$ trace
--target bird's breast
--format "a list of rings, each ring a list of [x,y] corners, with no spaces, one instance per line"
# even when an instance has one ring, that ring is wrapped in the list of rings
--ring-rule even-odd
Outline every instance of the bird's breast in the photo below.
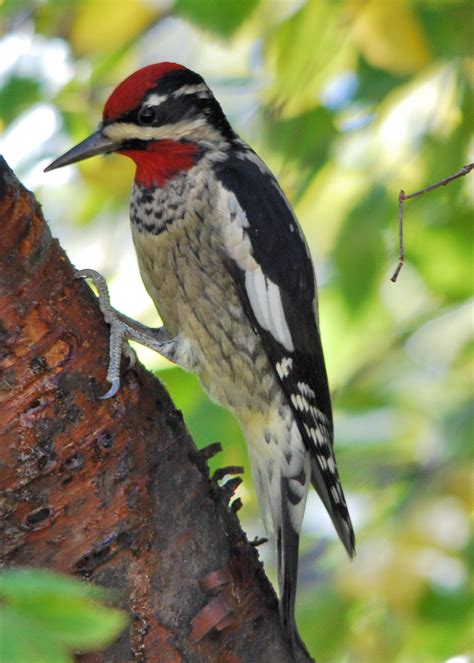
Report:
[[[141,273],[145,286],[170,333],[174,335],[179,334],[189,341],[198,359],[197,372],[203,385],[214,400],[235,411],[237,406],[253,409],[259,398],[269,400],[276,388],[270,367],[259,337],[255,333],[243,310],[234,280],[226,265],[226,256],[223,246],[221,223],[216,219],[211,190],[207,189],[190,193],[176,183],[166,197],[163,190],[158,193],[137,192],[131,208],[132,232]]]

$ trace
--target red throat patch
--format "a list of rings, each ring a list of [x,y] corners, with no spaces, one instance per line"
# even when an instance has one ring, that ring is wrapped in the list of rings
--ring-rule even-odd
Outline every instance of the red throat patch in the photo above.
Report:
[[[155,64],[144,67],[129,76],[117,86],[110,96],[105,105],[103,115],[103,120],[110,121],[116,119],[136,107],[142,99],[147,91],[155,87],[163,76],[171,71],[185,69],[185,67],[176,63],[168,62]]]
[[[120,153],[132,159],[137,166],[135,180],[139,185],[149,188],[156,186],[163,187],[181,171],[189,170],[195,163],[199,148],[195,143],[182,143],[167,139],[149,142],[146,149],[140,150],[119,150]]]

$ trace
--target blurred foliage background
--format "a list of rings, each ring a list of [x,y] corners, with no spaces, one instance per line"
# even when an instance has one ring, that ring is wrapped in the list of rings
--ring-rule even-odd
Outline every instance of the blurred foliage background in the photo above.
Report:
[[[111,590],[107,591],[88,582],[46,570],[34,569],[10,569],[0,572],[0,660],[4,663],[75,663],[74,651],[88,652],[103,648],[115,639],[127,623],[127,614],[102,603],[106,599],[110,602],[117,598]]]
[[[46,216],[77,267],[97,268],[108,278],[115,307],[146,323],[157,325],[156,315],[140,281],[128,228],[128,198],[134,167],[119,155],[95,159],[44,175],[42,169],[54,158],[89,134],[100,119],[103,102],[118,82],[140,66],[165,60],[179,61],[204,75],[235,127],[269,163],[296,208],[317,265],[322,333],[334,401],[337,456],[357,534],[358,556],[349,563],[315,494],[310,496],[304,525],[298,610],[302,636],[320,663],[438,662],[467,663],[472,657],[473,606],[470,585],[473,546],[469,520],[473,485],[470,445],[472,440],[473,310],[472,216],[474,181],[472,174],[405,205],[407,262],[396,285],[389,280],[397,261],[397,201],[399,189],[411,192],[451,174],[473,159],[473,66],[474,6],[469,0],[58,0],[37,2],[3,0],[0,46],[1,126],[0,152],[41,201]],[[245,464],[245,480],[239,493],[244,503],[240,518],[250,537],[262,534],[243,439],[233,418],[205,398],[196,380],[140,348],[142,360],[159,374],[180,407],[198,446],[220,439],[224,448],[212,466]],[[274,573],[271,545],[259,548],[270,574]]]

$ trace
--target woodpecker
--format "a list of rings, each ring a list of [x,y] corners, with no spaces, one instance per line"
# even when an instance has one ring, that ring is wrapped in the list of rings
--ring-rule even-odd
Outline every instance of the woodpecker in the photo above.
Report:
[[[130,338],[152,348],[186,370],[196,373],[208,395],[233,413],[239,421],[248,446],[257,496],[264,523],[276,537],[281,620],[292,649],[300,642],[294,616],[297,578],[299,535],[310,482],[316,489],[349,556],[356,552],[353,529],[339,477],[333,447],[333,416],[319,328],[316,283],[311,257],[294,212],[272,173],[255,152],[234,132],[215,97],[200,75],[178,64],[167,62],[144,67],[121,82],[106,102],[98,130],[48,166],[47,171],[100,154],[117,152],[132,159],[136,165],[130,208],[132,234],[142,279],[165,325],[151,330],[111,308],[104,279],[90,269],[79,274],[92,277],[98,288],[101,307],[111,328],[108,380],[112,386],[104,397],[114,396],[120,385],[120,358]]]

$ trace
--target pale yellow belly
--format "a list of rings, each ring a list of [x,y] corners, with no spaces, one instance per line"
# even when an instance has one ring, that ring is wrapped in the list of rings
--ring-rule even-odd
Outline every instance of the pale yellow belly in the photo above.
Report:
[[[181,228],[166,230],[158,235],[140,233],[136,228],[132,228],[141,274],[145,285],[157,308],[168,331],[174,336],[179,334],[188,341],[197,358],[196,372],[210,397],[240,416],[246,413],[264,410],[266,405],[274,400],[278,387],[259,338],[253,330],[241,307],[233,280],[223,265],[219,233],[205,224],[201,220],[188,218]]]

